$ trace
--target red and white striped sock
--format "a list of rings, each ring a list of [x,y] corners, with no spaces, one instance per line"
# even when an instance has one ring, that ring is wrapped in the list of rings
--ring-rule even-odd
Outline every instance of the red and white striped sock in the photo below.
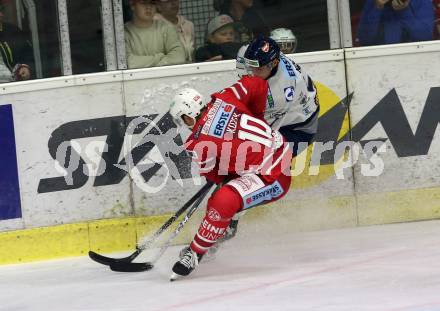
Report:
[[[228,226],[230,222],[230,219],[225,221],[214,221],[210,219],[207,214],[201,224],[190,246],[192,250],[199,254],[205,254],[211,246],[215,244],[218,239],[224,235]]]

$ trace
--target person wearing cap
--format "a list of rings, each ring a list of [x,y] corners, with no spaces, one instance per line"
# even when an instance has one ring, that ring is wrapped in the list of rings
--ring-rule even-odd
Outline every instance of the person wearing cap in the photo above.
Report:
[[[34,62],[33,59],[33,52],[31,43],[24,32],[16,26],[12,24],[4,22],[4,15],[5,7],[9,1],[4,0],[0,2],[0,62],[0,82],[22,81],[32,79],[32,70]]]
[[[270,36],[270,29],[259,12],[255,9],[253,0],[214,0],[214,9],[220,12],[218,14],[226,14],[232,17],[236,25],[238,36],[238,41],[243,44],[247,44],[254,38],[260,35]]]
[[[156,11],[155,2],[151,0],[130,0],[130,7],[133,13],[133,19],[125,24],[125,35],[126,53],[128,69],[180,64],[185,63],[185,52],[181,44],[177,33],[173,26],[162,20],[154,19]]]
[[[207,44],[204,46],[196,50],[195,57],[196,61],[200,62],[205,61],[213,61],[231,59],[235,59],[236,56],[241,44],[235,41],[236,34],[234,26],[235,26],[233,19],[227,15],[220,15],[210,20],[207,26]]]
[[[194,24],[183,16],[178,14],[179,10],[179,0],[158,0],[156,3],[158,13],[156,13],[155,18],[156,19],[162,20],[167,22],[175,28],[179,36],[180,41],[185,51],[185,58],[187,63],[191,63],[193,61],[194,47],[195,34],[194,29]]]

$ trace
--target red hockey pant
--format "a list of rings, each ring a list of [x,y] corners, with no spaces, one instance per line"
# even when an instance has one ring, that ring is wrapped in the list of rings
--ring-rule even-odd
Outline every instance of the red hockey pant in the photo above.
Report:
[[[275,201],[283,197],[288,191],[290,186],[291,180],[290,176],[281,175],[275,182],[270,183],[263,180],[257,175],[248,175],[236,178],[220,188],[210,197],[208,201],[206,214],[190,246],[192,250],[199,254],[203,254],[207,252],[210,247],[216,243],[217,239],[223,236],[233,216],[238,212],[242,210],[251,208],[258,205],[265,204]]]

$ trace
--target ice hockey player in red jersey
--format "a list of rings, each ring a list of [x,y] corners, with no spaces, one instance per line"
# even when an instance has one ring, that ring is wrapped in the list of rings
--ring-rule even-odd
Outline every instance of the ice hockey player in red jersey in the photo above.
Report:
[[[246,105],[236,99],[230,99],[226,92],[214,94],[209,103],[203,101],[202,95],[193,89],[182,89],[175,97],[170,108],[170,113],[178,126],[187,126],[192,132],[186,142],[185,148],[193,155],[193,160],[199,164],[201,175],[221,186],[208,199],[206,214],[192,242],[181,252],[179,261],[174,264],[172,279],[189,274],[195,269],[202,257],[216,241],[224,235],[233,216],[238,212],[263,204],[275,201],[284,196],[289,189],[291,181],[290,172],[291,154],[290,149],[283,137],[278,131],[274,131],[265,121],[253,115]],[[255,85],[264,80],[257,78],[248,78],[257,81]]]

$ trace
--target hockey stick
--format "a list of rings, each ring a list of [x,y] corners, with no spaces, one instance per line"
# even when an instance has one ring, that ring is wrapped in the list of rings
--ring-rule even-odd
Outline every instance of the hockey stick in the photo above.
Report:
[[[198,197],[196,201],[186,214],[184,218],[179,224],[173,233],[172,233],[156,255],[150,262],[143,262],[135,263],[127,261],[121,261],[110,264],[110,269],[114,271],[123,272],[139,272],[146,271],[152,269],[157,260],[161,257],[170,245],[171,243],[191,217],[198,208],[200,204],[209,191],[207,191]]]
[[[150,247],[157,238],[177,219],[195,202],[201,197],[203,198],[209,191],[213,184],[213,183],[208,181],[198,192],[173,215],[147,240],[140,245],[137,246],[135,252],[128,256],[123,258],[113,258],[104,256],[97,253],[93,251],[89,251],[88,255],[94,261],[104,265],[109,265],[119,263],[129,263],[135,259],[142,251]]]

